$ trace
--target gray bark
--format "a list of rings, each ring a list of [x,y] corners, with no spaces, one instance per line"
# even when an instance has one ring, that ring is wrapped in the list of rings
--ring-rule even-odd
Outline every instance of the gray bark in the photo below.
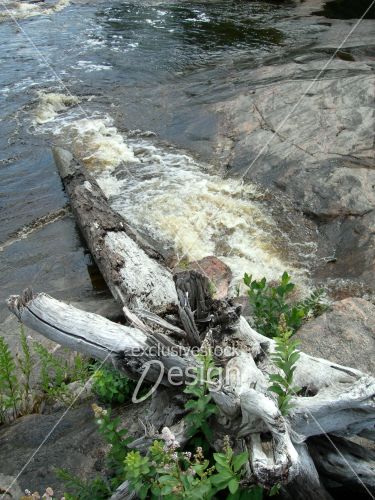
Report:
[[[166,307],[178,302],[171,272],[163,264],[163,257],[157,252],[117,213],[110,207],[104,194],[95,180],[72,156],[69,152],[60,148],[54,148],[54,154],[55,162],[67,193],[70,199],[70,204],[78,225],[95,260],[113,295],[121,303],[132,308],[137,307],[146,308],[155,312],[163,312]]]

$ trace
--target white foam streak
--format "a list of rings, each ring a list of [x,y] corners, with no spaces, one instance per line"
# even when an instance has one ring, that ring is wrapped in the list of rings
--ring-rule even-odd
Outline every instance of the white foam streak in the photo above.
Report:
[[[125,142],[123,137],[114,125],[111,117],[89,118],[76,119],[69,108],[80,103],[80,99],[76,96],[50,92],[38,92],[38,103],[34,112],[34,125],[43,125],[48,124],[48,129],[52,130],[53,134],[62,138],[67,147],[71,149],[77,158],[81,159],[88,168],[114,168],[123,162],[137,162],[132,150]],[[82,117],[82,107],[78,111]]]
[[[40,91],[38,93],[38,104],[34,113],[34,123],[39,124],[43,124],[54,120],[59,113],[65,111],[70,107],[79,104],[80,101],[78,97],[59,93],[47,93]]]
[[[302,245],[298,252],[292,248],[288,239],[279,229],[262,201],[262,193],[252,184],[243,184],[235,179],[224,179],[209,170],[209,166],[196,162],[193,157],[164,145],[159,146],[146,136],[126,137],[120,133],[109,116],[103,117],[77,118],[76,113],[68,109],[65,97],[60,94],[39,95],[40,100],[36,113],[38,123],[53,122],[43,126],[52,130],[68,148],[92,170],[114,209],[120,213],[135,227],[148,234],[161,244],[172,246],[179,257],[186,257],[191,260],[197,260],[209,255],[216,255],[230,266],[236,278],[241,279],[245,271],[257,278],[277,279],[287,269],[301,284],[303,271],[295,268],[289,256],[314,250]]]
[[[70,0],[59,0],[51,6],[47,6],[42,3],[31,3],[23,1],[9,1],[3,2],[3,7],[7,8],[0,12],[0,21],[4,21],[8,19],[23,19],[40,15],[46,15],[58,12],[62,10],[70,4]]]
[[[132,150],[124,141],[123,137],[113,125],[112,119],[108,117],[106,118],[86,118],[75,121],[63,127],[57,132],[64,134],[70,141],[74,154],[81,159],[87,167],[96,168],[113,168],[124,162],[137,162]]]

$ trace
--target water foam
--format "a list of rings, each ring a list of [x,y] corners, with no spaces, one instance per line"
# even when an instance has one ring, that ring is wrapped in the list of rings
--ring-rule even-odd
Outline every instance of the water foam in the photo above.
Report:
[[[81,118],[84,111],[80,105],[75,115],[70,108],[81,103],[81,99],[76,96],[52,92],[44,92],[38,91],[38,102],[34,112],[34,125],[42,126],[41,131],[46,130],[52,131],[55,136],[59,136],[62,141],[87,167],[104,168],[113,168],[124,162],[137,162],[132,150],[125,142],[124,138],[113,124],[113,119],[108,116]]]
[[[85,118],[72,121],[71,123],[65,124],[55,130],[55,135],[62,135],[70,146],[75,156],[81,159],[87,167],[100,169],[113,168],[124,162],[137,162],[131,147],[126,144],[123,137],[114,125],[112,118],[108,117],[102,118]]]
[[[83,70],[88,73],[90,73],[96,71],[110,70],[112,67],[111,65],[95,64],[91,61],[83,60],[79,60],[73,68],[74,69],[78,69]]]
[[[39,90],[38,95],[38,103],[34,113],[34,124],[43,124],[54,120],[58,114],[66,110],[71,107],[80,103],[80,99],[76,96],[59,93],[50,92],[48,93]]]
[[[281,232],[261,201],[262,195],[253,184],[243,184],[237,179],[224,179],[208,171],[205,166],[197,162],[190,156],[166,147],[155,146],[150,140],[137,138],[128,140],[139,160],[137,165],[128,165],[126,171],[120,167],[115,171],[102,171],[97,174],[97,180],[110,201],[112,207],[121,214],[134,226],[149,234],[157,240],[171,244],[180,258],[185,257],[191,260],[197,260],[209,255],[216,255],[229,265],[237,280],[241,279],[245,271],[259,278],[265,276],[269,279],[278,279],[285,269],[302,279],[303,271],[297,269],[282,256],[288,244],[286,236]]]
[[[162,244],[173,247],[179,258],[185,257],[191,260],[197,260],[209,255],[216,255],[230,266],[237,281],[247,272],[258,278],[264,276],[268,279],[278,279],[284,270],[288,270],[298,282],[303,283],[305,271],[292,256],[297,254],[296,249],[282,232],[262,201],[263,195],[254,184],[244,184],[235,179],[224,179],[210,170],[209,166],[196,161],[192,156],[165,145],[157,145],[151,137],[137,133],[126,136],[120,133],[109,115],[81,119],[71,111],[58,116],[54,115],[53,131],[67,147],[91,169],[114,209],[124,216],[133,226],[148,234]],[[315,249],[302,244],[297,253],[312,254]]]
[[[58,12],[62,10],[70,4],[70,0],[59,0],[51,6],[47,6],[42,3],[31,3],[23,1],[10,1],[2,2],[3,6],[5,9],[0,12],[0,22],[5,21],[9,19],[23,19],[40,15],[46,15]]]

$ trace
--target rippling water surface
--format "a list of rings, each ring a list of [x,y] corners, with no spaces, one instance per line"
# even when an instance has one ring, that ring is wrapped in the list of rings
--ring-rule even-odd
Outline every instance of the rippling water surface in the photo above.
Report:
[[[211,105],[251,84],[251,68],[260,65],[265,58],[285,53],[285,47],[296,47],[308,36],[290,20],[294,9],[263,2],[223,2],[82,2],[33,5],[8,3],[8,10],[0,6],[0,113],[0,273],[2,284],[2,299],[28,285],[65,298],[104,293],[97,283],[94,267],[66,206],[67,201],[53,163],[50,148],[52,144],[67,145],[94,172],[114,207],[141,230],[176,253],[193,259],[214,253],[229,263],[238,277],[245,269],[258,275],[277,276],[285,267],[293,270],[296,260],[287,236],[280,231],[262,200],[263,194],[254,186],[223,179],[217,167],[211,140],[217,130],[217,121]],[[313,252],[313,248],[303,248],[303,254]]]

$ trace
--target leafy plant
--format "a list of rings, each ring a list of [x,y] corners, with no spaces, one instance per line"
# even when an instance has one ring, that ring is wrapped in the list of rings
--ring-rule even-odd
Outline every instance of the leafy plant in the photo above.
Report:
[[[30,380],[33,368],[32,356],[31,352],[24,329],[23,325],[20,323],[20,339],[22,355],[17,354],[17,359],[18,365],[22,373],[23,377],[22,384],[23,390],[24,410],[27,414],[28,410],[29,412],[30,404],[29,398],[30,394]]]
[[[120,418],[113,419],[109,410],[93,405],[94,411],[100,431],[111,446],[109,457],[116,466],[115,475],[110,481],[97,478],[93,481],[83,481],[62,470],[58,470],[59,477],[66,480],[68,493],[64,496],[69,500],[86,500],[93,498],[100,500],[108,498],[115,488],[124,481],[128,481],[131,489],[141,498],[175,500],[185,499],[208,500],[223,496],[230,500],[261,500],[263,489],[255,486],[245,490],[241,484],[243,466],[248,460],[247,451],[236,456],[231,449],[228,436],[224,440],[223,452],[206,457],[201,447],[196,448],[194,453],[179,450],[180,446],[170,429],[165,427],[161,434],[162,440],[155,440],[144,456],[138,451],[130,450],[128,446],[130,440],[125,429],[119,430]],[[209,357],[205,367],[213,365]]]
[[[295,368],[300,355],[297,349],[299,342],[298,340],[290,340],[293,333],[291,329],[287,326],[284,315],[281,315],[278,328],[278,336],[274,338],[276,345],[275,352],[271,357],[276,366],[281,370],[282,374],[271,374],[269,377],[272,383],[268,389],[278,395],[278,405],[282,414],[286,415],[292,407],[290,400],[301,388],[292,385]]]
[[[215,462],[215,468],[218,473],[211,478],[212,484],[219,490],[228,488],[231,495],[235,495],[238,491],[240,486],[240,471],[243,466],[249,459],[247,451],[235,456],[231,447],[226,443],[224,447],[224,453],[214,453],[213,455]]]
[[[0,423],[4,423],[10,417],[9,410],[13,414],[13,418],[34,411],[37,403],[46,398],[59,399],[66,403],[71,402],[73,396],[70,392],[67,383],[75,381],[88,379],[90,374],[88,361],[79,355],[75,355],[72,362],[61,359],[51,353],[41,344],[35,342],[32,350],[28,341],[22,324],[20,324],[20,340],[21,350],[14,358],[4,337],[0,337]],[[34,362],[33,351],[38,355],[41,368],[39,385],[43,392],[42,397],[39,391],[32,391],[31,384],[31,379],[38,362]]]
[[[110,409],[104,409],[97,405],[92,405],[99,431],[103,436],[106,441],[111,447],[106,458],[107,463],[110,469],[111,479],[109,480],[98,477],[92,480],[88,480],[84,481],[75,476],[65,469],[55,469],[56,476],[65,481],[65,485],[67,492],[65,495],[65,500],[103,500],[109,498],[114,490],[125,480],[124,475],[124,461],[129,451],[128,444],[133,440],[127,436],[128,432],[126,429],[120,429],[120,419],[112,417]]]
[[[312,317],[316,317],[322,314],[329,309],[330,305],[325,291],[324,289],[319,289],[313,292],[312,292],[310,296],[299,303],[305,309],[306,317],[310,316]]]
[[[102,434],[107,443],[111,445],[111,448],[107,457],[107,461],[109,466],[112,470],[114,477],[117,477],[116,481],[120,481],[123,473],[123,462],[129,450],[128,445],[132,440],[129,436],[127,438],[128,432],[126,429],[120,429],[120,417],[113,418],[110,409],[104,409],[95,404],[92,405],[100,433]]]
[[[90,377],[92,373],[92,369],[93,365],[85,357],[78,353],[76,353],[70,366],[68,362],[66,362],[66,368],[67,378],[69,382],[78,381],[87,381]]]
[[[192,383],[188,384],[184,390],[184,393],[193,396],[184,406],[190,412],[184,417],[188,427],[187,432],[190,438],[201,431],[209,441],[212,437],[212,432],[209,423],[210,417],[216,413],[217,409],[216,405],[212,401],[212,397],[209,392],[209,387],[215,380],[219,373],[219,369],[214,364],[213,358],[211,352],[196,355],[199,366],[195,371],[194,379]]]
[[[77,353],[71,361],[56,356],[53,352],[50,352],[41,344],[37,342],[34,345],[34,349],[39,358],[41,366],[41,373],[40,384],[43,391],[47,398],[60,400],[64,403],[71,403],[73,398],[69,390],[68,384],[75,381],[85,381],[89,378],[91,369],[89,362]]]
[[[16,366],[8,345],[3,337],[0,335],[0,397],[1,411],[0,416],[3,423],[6,418],[7,410],[12,409],[14,418],[16,418],[18,410],[17,409],[17,405],[20,398],[19,390],[19,386],[16,374]]]
[[[66,383],[67,375],[67,365],[55,355],[49,351],[40,343],[36,341],[34,348],[39,357],[41,366],[41,387],[43,391],[48,398],[57,399],[67,402],[71,399]]]
[[[136,385],[136,382],[121,374],[118,371],[105,366],[103,366],[93,372],[93,390],[102,402],[110,404],[122,403],[130,399]]]
[[[104,500],[110,497],[112,491],[107,481],[99,477],[92,480],[82,480],[72,474],[65,469],[56,469],[55,472],[56,476],[65,482],[65,486],[67,490],[64,494],[65,500]]]
[[[281,315],[284,315],[287,326],[294,334],[302,324],[304,320],[309,316],[321,314],[329,305],[323,290],[319,290],[312,293],[311,296],[304,300],[293,304],[288,301],[295,288],[295,284],[291,282],[291,277],[285,271],[280,280],[279,284],[273,286],[267,283],[266,277],[259,280],[253,280],[251,275],[245,273],[244,278],[244,282],[248,289],[249,302],[251,307],[254,320],[254,325],[257,330],[264,335],[272,338],[278,335],[278,326]]]
[[[248,459],[247,451],[235,456],[229,445],[225,447],[223,453],[217,453],[213,454],[214,464],[210,466],[210,460],[204,457],[202,448],[197,448],[195,454],[188,452],[177,452],[178,445],[169,430],[165,428],[163,432],[173,438],[165,441],[154,441],[147,456],[143,456],[137,451],[130,451],[125,460],[125,476],[132,488],[141,499],[147,498],[156,499],[161,497],[174,500],[185,499],[201,500],[214,498],[219,491],[227,491],[226,498],[234,500],[241,497],[240,482],[242,474],[242,468]]]

